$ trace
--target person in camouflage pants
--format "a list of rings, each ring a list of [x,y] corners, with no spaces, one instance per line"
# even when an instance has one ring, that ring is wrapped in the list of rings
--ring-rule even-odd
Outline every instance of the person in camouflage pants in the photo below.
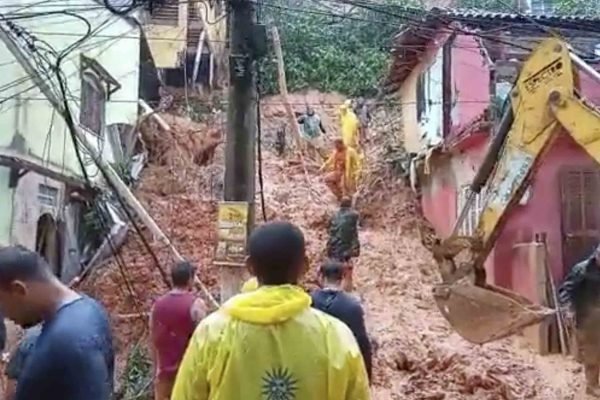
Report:
[[[570,325],[574,326],[577,343],[577,357],[584,367],[586,382],[586,394],[600,398],[599,376],[600,372],[600,246],[598,246],[590,257],[576,264],[566,276],[558,291],[559,301],[565,312]]]
[[[358,234],[358,227],[359,213],[352,208],[352,200],[348,197],[344,197],[341,201],[340,208],[330,222],[329,232],[329,236],[327,244],[327,255],[330,259],[341,262],[345,265],[346,271],[343,283],[343,289],[347,291],[353,290],[353,269],[352,258],[360,256],[360,244]]]

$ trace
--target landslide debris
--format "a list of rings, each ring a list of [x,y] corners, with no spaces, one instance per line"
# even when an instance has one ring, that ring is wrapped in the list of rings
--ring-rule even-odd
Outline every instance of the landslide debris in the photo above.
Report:
[[[554,357],[539,357],[514,339],[481,346],[470,345],[453,333],[439,313],[431,296],[431,286],[439,279],[431,255],[422,247],[418,229],[421,223],[418,204],[403,175],[396,169],[403,159],[398,134],[393,128],[400,118],[388,109],[377,113],[371,139],[366,148],[368,168],[358,205],[364,216],[361,233],[362,253],[355,269],[358,294],[364,303],[369,330],[377,345],[372,393],[375,400],[401,399],[406,400],[515,400],[519,399],[558,400],[575,399],[574,393],[581,384],[581,375],[572,362]],[[222,146],[218,146],[213,164],[206,166],[190,163],[185,171],[178,169],[177,162],[162,162],[158,156],[144,171],[136,194],[181,252],[200,266],[200,279],[217,295],[217,271],[211,264],[217,236],[215,230],[217,189],[222,183]],[[268,219],[288,219],[301,226],[307,238],[311,267],[305,284],[310,287],[316,285],[316,269],[323,258],[327,223],[336,208],[334,199],[316,173],[317,164],[300,158],[292,152],[279,159],[274,153],[275,134],[286,121],[284,108],[280,98],[274,97],[265,102],[263,108],[263,154],[262,161],[266,215]],[[100,299],[111,310],[121,354],[125,354],[145,333],[146,320],[130,314],[148,310],[152,301],[165,290],[160,274],[135,234],[130,234],[121,252],[126,268],[126,275],[136,296],[131,296],[116,262],[100,270],[86,282],[85,290]],[[294,109],[300,113],[308,102],[321,114],[330,138],[337,134],[336,111],[345,98],[334,94],[322,94],[315,91],[291,96]],[[152,243],[162,265],[172,262],[169,252]],[[194,123],[188,131],[209,135],[210,127]],[[262,219],[260,197],[257,197],[257,222]],[[188,161],[195,152],[186,150]],[[391,146],[392,151],[383,151],[382,146]],[[168,154],[168,149],[156,154]]]

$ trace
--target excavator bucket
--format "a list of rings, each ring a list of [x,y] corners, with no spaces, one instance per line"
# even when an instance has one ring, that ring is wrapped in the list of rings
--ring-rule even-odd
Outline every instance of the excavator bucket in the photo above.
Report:
[[[487,285],[483,287],[473,285],[470,281],[464,279],[452,284],[441,284],[434,287],[434,298],[440,311],[455,331],[467,341],[477,344],[482,344],[507,337],[519,332],[526,327],[540,322],[549,316],[553,315],[555,311],[532,303],[525,298],[517,294],[495,286]]]

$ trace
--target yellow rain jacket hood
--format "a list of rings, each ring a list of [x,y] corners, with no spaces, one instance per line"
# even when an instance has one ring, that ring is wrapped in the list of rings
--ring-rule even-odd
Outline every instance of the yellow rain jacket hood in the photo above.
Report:
[[[359,349],[351,332],[342,322],[310,307],[311,299],[300,287],[289,285],[279,286],[263,286],[254,291],[237,295],[224,304],[220,310],[207,317],[197,328],[189,344],[177,376],[171,400],[365,400],[370,398],[366,373]]]
[[[256,277],[252,277],[245,282],[244,283],[241,289],[241,293],[245,293],[256,290],[259,286],[258,281]]]

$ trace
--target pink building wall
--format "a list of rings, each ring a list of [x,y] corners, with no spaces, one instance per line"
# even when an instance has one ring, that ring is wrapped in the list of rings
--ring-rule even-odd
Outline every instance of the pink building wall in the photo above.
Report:
[[[490,69],[485,57],[480,53],[479,44],[474,36],[462,35],[457,35],[454,41],[451,57],[451,71],[453,99],[453,105],[451,114],[452,124],[448,140],[453,141],[455,137],[485,112],[489,105],[490,97]]]
[[[564,167],[592,167],[596,165],[593,159],[565,133],[561,133],[547,153],[531,183],[530,196],[526,205],[517,205],[509,216],[486,263],[489,282],[512,289],[533,300],[536,282],[528,264],[526,247],[521,245],[533,241],[535,233],[546,233],[549,253],[550,268],[556,281],[560,282],[569,266],[563,266],[563,260],[559,171]],[[434,168],[422,189],[422,204],[425,215],[442,237],[450,235],[457,216],[457,202],[458,192],[463,185],[470,183],[484,156],[489,136],[485,133],[468,132],[469,141],[460,140],[466,129],[475,120],[483,114],[489,105],[490,82],[489,67],[477,48],[478,44],[474,37],[458,35],[452,53],[452,76],[455,101],[452,110],[452,121],[450,134],[445,139],[445,143],[456,143],[458,138],[461,142],[461,146],[448,149],[452,155]],[[581,72],[580,76],[581,90],[585,97],[593,103],[600,104],[600,85]]]
[[[517,206],[511,213],[497,241],[494,256],[495,283],[505,287],[530,287],[534,282],[527,282],[534,278],[527,275],[528,267],[522,264],[527,261],[519,250],[519,244],[533,241],[536,233],[546,233],[549,256],[549,262],[555,281],[560,282],[566,271],[571,266],[563,266],[563,251],[562,246],[563,240],[561,228],[561,200],[559,174],[560,170],[565,167],[594,167],[595,162],[586,152],[565,133],[561,133],[544,158],[532,181],[530,197],[527,204]]]

